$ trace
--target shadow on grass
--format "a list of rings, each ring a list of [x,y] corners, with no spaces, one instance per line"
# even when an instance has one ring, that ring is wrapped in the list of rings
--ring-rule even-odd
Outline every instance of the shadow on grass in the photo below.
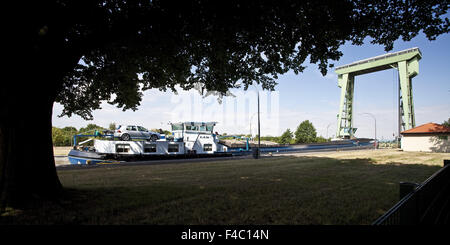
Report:
[[[402,181],[422,182],[441,167],[415,164],[375,164],[369,159],[337,159],[321,157],[272,157],[258,160],[253,159],[168,165],[130,166],[116,166],[108,168],[82,169],[60,171],[59,176],[66,189],[59,203],[42,203],[28,210],[10,210],[1,216],[0,223],[5,224],[200,224],[325,224],[370,224],[398,201],[398,183]]]

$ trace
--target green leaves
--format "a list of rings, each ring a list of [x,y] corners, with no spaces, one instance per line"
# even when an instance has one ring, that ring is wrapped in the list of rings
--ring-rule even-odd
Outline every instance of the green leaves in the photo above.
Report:
[[[216,92],[225,96],[228,90],[242,84],[244,89],[256,82],[269,91],[275,89],[277,76],[292,70],[297,74],[303,71],[305,62],[308,57],[311,63],[317,63],[322,74],[326,75],[333,62],[343,56],[338,48],[347,41],[360,45],[366,37],[370,37],[372,43],[384,45],[387,51],[392,49],[396,39],[410,40],[422,30],[431,41],[438,36],[449,31],[449,21],[440,17],[448,11],[448,1],[388,1],[384,0],[268,1],[228,1],[220,3],[202,0],[174,2],[168,1],[122,1],[118,0],[97,4],[82,1],[64,4],[58,13],[59,38],[64,39],[69,51],[80,54],[81,61],[73,69],[66,73],[56,101],[64,105],[63,115],[77,114],[86,119],[92,119],[92,110],[99,109],[102,101],[107,101],[125,110],[138,108],[143,90],[155,88],[174,91],[176,86],[188,90],[198,83],[203,90]],[[81,8],[86,15],[82,17]],[[137,74],[142,74],[141,80]],[[115,98],[110,100],[113,93]]]
[[[288,129],[280,136],[279,143],[284,144],[290,144],[293,138],[293,133],[289,130],[291,129]]]
[[[316,130],[312,123],[308,120],[305,120],[298,126],[295,132],[295,143],[311,143],[316,142],[316,139],[317,135]]]

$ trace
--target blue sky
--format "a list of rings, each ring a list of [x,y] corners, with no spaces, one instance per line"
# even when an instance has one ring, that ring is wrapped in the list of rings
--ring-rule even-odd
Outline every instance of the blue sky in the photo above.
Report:
[[[255,101],[256,95],[252,86],[247,93],[242,90],[231,90],[237,97],[227,99],[220,105],[215,98],[211,96],[203,99],[196,91],[182,92],[178,95],[168,92],[164,93],[157,90],[145,91],[139,110],[126,112],[104,103],[101,110],[94,111],[94,121],[86,121],[77,116],[58,118],[63,106],[55,103],[53,113],[53,125],[57,127],[72,126],[79,128],[91,123],[107,127],[109,123],[134,123],[150,128],[158,128],[169,129],[168,121],[218,121],[217,131],[238,134],[251,132],[256,133]],[[331,137],[335,134],[341,89],[337,85],[337,78],[334,69],[330,69],[327,76],[321,76],[316,64],[305,64],[309,67],[297,76],[292,71],[278,77],[276,90],[266,102],[266,94],[260,94],[266,107],[263,111],[267,116],[261,118],[261,135],[279,135],[289,127],[293,132],[302,120],[311,120],[319,135]],[[441,35],[434,41],[430,41],[421,34],[409,42],[397,41],[391,53],[418,46],[422,53],[422,58],[419,62],[419,75],[413,78],[413,95],[417,126],[429,122],[441,123],[450,117],[450,34]],[[374,137],[374,122],[372,118],[361,113],[371,113],[377,118],[377,135],[379,139],[392,139],[397,130],[397,72],[393,69],[355,77],[354,126],[358,128],[356,137]],[[363,46],[357,46],[346,44],[340,48],[344,55],[334,64],[338,66],[386,53],[383,46],[369,44],[368,40]],[[198,109],[192,105],[201,105],[202,116],[199,116]],[[182,107],[190,103],[191,107]],[[238,106],[246,104],[242,108]]]

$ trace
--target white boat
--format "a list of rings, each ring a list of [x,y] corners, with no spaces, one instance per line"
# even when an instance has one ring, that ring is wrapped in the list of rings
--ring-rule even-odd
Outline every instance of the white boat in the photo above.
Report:
[[[184,157],[188,156],[193,157],[217,155],[231,155],[227,151],[227,147],[219,143],[219,139],[213,130],[217,122],[182,122],[178,123],[171,123],[172,131],[172,135],[167,135],[156,141],[137,140],[123,141],[115,138],[111,135],[100,135],[97,133],[93,135],[78,135],[74,136],[74,143],[75,147],[69,153],[68,157],[71,164],[95,164],[103,161],[122,160],[150,159],[157,157]],[[95,137],[79,143],[76,142],[77,137]],[[93,140],[93,145],[89,146],[84,145]]]

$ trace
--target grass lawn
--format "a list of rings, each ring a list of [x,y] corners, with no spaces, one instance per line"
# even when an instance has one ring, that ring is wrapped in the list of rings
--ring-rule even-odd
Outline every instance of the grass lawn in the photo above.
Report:
[[[318,156],[277,156],[264,158],[257,160],[252,159],[189,163],[136,166],[107,166],[95,168],[61,170],[57,171],[61,181],[66,190],[60,204],[47,204],[33,210],[14,210],[2,215],[0,223],[9,224],[215,224],[370,224],[398,201],[398,182],[403,181],[422,182],[442,166],[441,158],[424,161],[428,164],[404,164],[400,163],[407,153],[395,155],[381,163],[377,156],[372,157],[370,151],[365,158],[339,157],[329,158],[326,154]],[[425,156],[421,155],[411,155],[412,162]],[[434,158],[438,155],[432,155],[428,158]],[[449,158],[447,153],[443,158]]]

